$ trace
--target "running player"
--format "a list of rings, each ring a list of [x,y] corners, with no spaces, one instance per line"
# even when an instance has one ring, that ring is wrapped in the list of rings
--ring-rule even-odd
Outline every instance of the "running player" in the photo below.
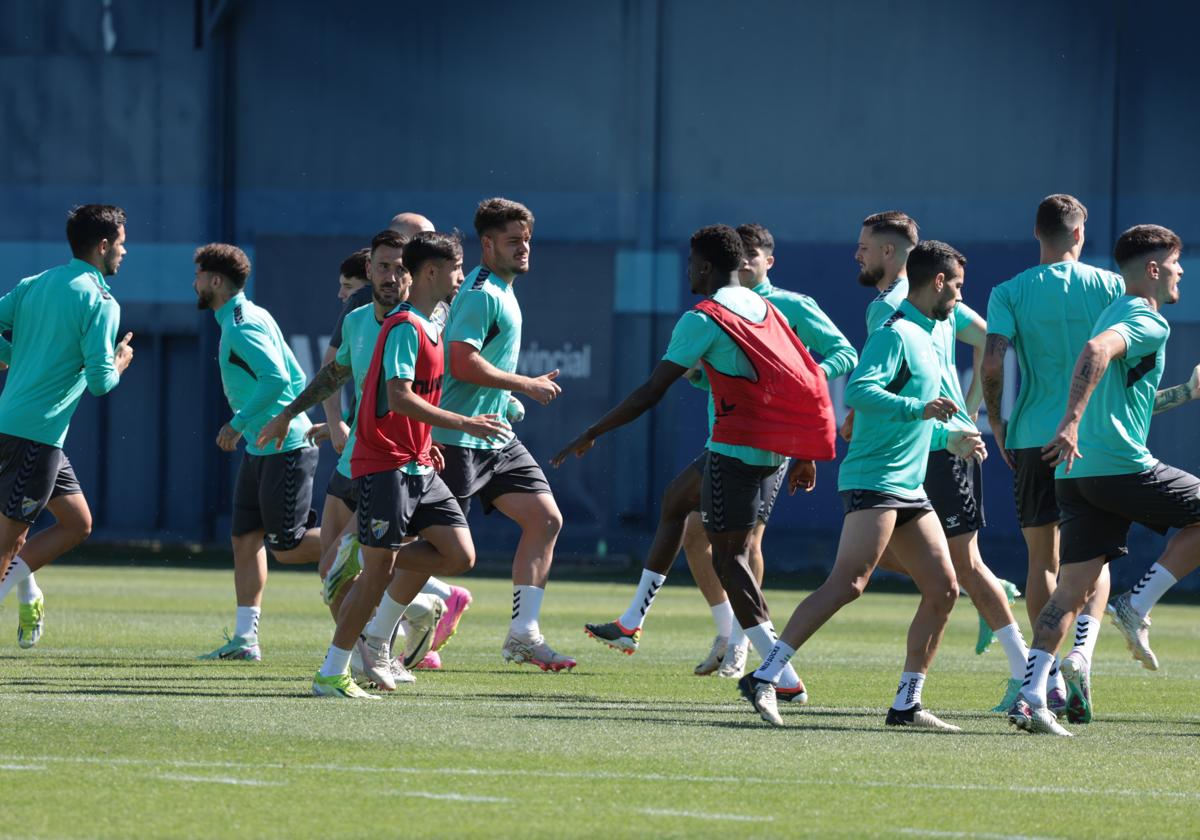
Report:
[[[1156,459],[1145,446],[1153,413],[1190,401],[1196,395],[1190,384],[1157,392],[1165,361],[1165,346],[1171,330],[1161,308],[1179,301],[1181,239],[1170,230],[1155,225],[1138,225],[1122,233],[1114,247],[1114,258],[1128,290],[1102,311],[1075,364],[1064,414],[1052,439],[1043,447],[1045,461],[1055,468],[1055,487],[1061,519],[1061,563],[1057,585],[1037,619],[1024,684],[1008,718],[1014,725],[1029,732],[1070,736],[1047,707],[1047,685],[1056,651],[1069,631],[1074,614],[1082,609],[1108,562],[1126,555],[1128,530],[1135,521],[1163,535],[1171,528],[1182,529],[1171,538],[1142,594],[1131,639],[1137,657],[1151,656],[1144,617],[1159,595],[1200,563],[1200,479]]]
[[[785,468],[788,456],[799,458],[788,474],[790,491],[815,485],[815,461],[834,458],[835,421],[824,375],[774,306],[739,283],[738,274],[746,259],[742,240],[731,227],[716,225],[700,229],[691,238],[687,275],[692,292],[709,296],[677,321],[666,353],[647,381],[552,458],[556,468],[572,453],[581,458],[601,435],[631,422],[660,401],[672,383],[702,362],[711,386],[710,437],[705,451],[700,500],[703,522],[713,553],[713,564],[740,626],[760,654],[768,652],[776,637],[760,587],[748,564],[749,540],[762,506],[763,483]],[[676,530],[662,526],[656,540],[669,532],[675,537],[674,552],[657,554],[665,565],[645,568],[632,609],[635,615],[614,623],[618,633],[609,644],[633,652],[640,637],[641,619],[661,586],[677,551],[685,511]],[[788,699],[803,704],[808,698],[796,673],[789,668],[780,687]],[[589,626],[588,630],[598,635],[613,626]],[[695,479],[683,474],[672,483],[679,485]]]
[[[1073,362],[1090,336],[1099,314],[1125,291],[1121,276],[1078,262],[1085,238],[1086,208],[1073,196],[1057,194],[1046,197],[1038,207],[1034,232],[1040,246],[1040,263],[992,289],[988,307],[988,334],[982,376],[988,418],[1001,455],[1014,472],[1014,492],[1017,514],[1028,553],[1026,604],[1031,623],[1035,623],[1054,588],[1059,569],[1059,509],[1056,501],[1053,470],[1040,457],[1066,407]],[[1092,715],[1090,666],[1109,589],[1108,569],[1104,566],[1097,581],[1097,589],[1076,621],[1076,645],[1064,661],[1064,675],[1053,667],[1049,707],[1077,722],[1088,722]],[[1010,417],[1005,421],[1002,411],[1005,357],[1010,345],[1015,349],[1020,372],[1020,388]]]
[[[112,205],[82,205],[70,210],[65,231],[74,258],[68,263],[23,280],[0,300],[0,332],[12,332],[12,345],[0,338],[0,360],[10,369],[0,397],[0,587],[0,603],[16,587],[19,601],[18,643],[23,649],[35,646],[43,633],[45,600],[32,574],[81,542],[90,534],[92,521],[89,506],[62,446],[73,414],[85,388],[99,397],[116,387],[132,359],[131,332],[116,342],[120,310],[106,279],[116,274],[125,255],[125,211]],[[26,541],[27,530],[48,507],[56,522]]]
[[[1006,713],[1019,692],[1028,650],[1010,606],[1019,592],[1009,581],[1000,581],[982,561],[977,533],[985,524],[982,494],[982,468],[979,459],[958,457],[940,447],[929,452],[924,488],[944,530],[957,580],[972,601],[980,616],[980,630],[975,653],[984,653],[994,637],[999,639],[1011,671],[1002,700],[991,711]],[[985,348],[986,323],[964,303],[960,302],[949,319],[937,321],[931,334],[941,371],[940,394],[960,408],[946,424],[949,430],[979,434],[974,419],[982,398],[982,383],[977,371]],[[888,283],[867,309],[868,334],[893,315],[900,301],[908,294],[909,282],[902,272],[888,280],[889,268],[901,264],[917,241],[917,225],[910,217],[896,210],[869,216],[863,223],[856,257],[861,267],[860,282]],[[964,398],[955,361],[956,339],[974,348],[975,371],[969,392]],[[891,260],[881,260],[890,244]]]
[[[487,414],[506,415],[511,391],[522,392],[545,406],[560,393],[556,370],[533,378],[516,373],[523,318],[513,287],[516,278],[528,271],[534,216],[524,205],[502,198],[492,198],[479,203],[473,222],[481,245],[481,265],[472,271],[454,299],[446,328],[447,371],[442,403],[444,410],[468,416]],[[479,496],[485,515],[496,509],[519,525],[522,533],[513,562],[513,608],[510,629],[501,651],[505,661],[534,664],[545,672],[575,667],[574,658],[556,652],[547,644],[539,628],[540,611],[562,517],[540,466],[511,430],[490,440],[451,428],[436,427],[432,436],[446,458],[442,477],[467,512],[472,497]]]
[[[293,419],[281,451],[257,446],[258,432],[265,423],[304,388],[304,374],[279,328],[269,312],[249,301],[243,290],[252,267],[244,251],[232,245],[215,243],[196,249],[194,286],[198,308],[212,310],[221,330],[219,362],[223,388],[234,414],[219,431],[215,444],[224,452],[234,452],[243,435],[247,442],[235,485],[231,534],[237,606],[235,632],[224,644],[201,658],[260,660],[259,631],[262,597],[267,575],[267,547],[282,564],[316,563],[320,557],[320,530],[313,527],[316,517],[310,506],[318,451],[305,437],[312,424],[306,414]]]
[[[372,699],[347,674],[353,646],[357,645],[369,678],[382,690],[395,690],[387,638],[432,571],[453,574],[469,571],[474,561],[474,549],[462,508],[434,470],[439,458],[432,453],[431,424],[455,428],[485,439],[504,432],[507,427],[497,415],[467,417],[438,408],[445,367],[439,328],[429,318],[437,302],[452,293],[463,282],[461,247],[454,237],[423,232],[404,247],[406,263],[414,268],[410,299],[383,323],[362,388],[352,464],[356,490],[359,539],[363,546],[363,573],[356,579],[342,605],[332,644],[312,686],[314,695]],[[402,544],[408,535],[420,535],[419,541]]]
[[[932,336],[938,322],[949,319],[960,300],[965,258],[948,244],[927,240],[911,250],[907,262],[909,293],[893,315],[869,338],[846,390],[846,403],[857,410],[849,451],[840,467],[838,484],[846,514],[836,561],[828,579],[796,608],[787,626],[756,672],[739,680],[739,689],[767,722],[781,726],[774,683],[799,647],[844,606],[862,594],[884,550],[890,548],[918,586],[922,597],[908,633],[908,650],[897,694],[886,718],[886,724],[959,732],[921,707],[923,685],[958,593],[946,538],[922,486],[931,448],[947,448],[960,457],[985,457],[980,435],[944,426],[961,408],[940,394],[941,368]]]

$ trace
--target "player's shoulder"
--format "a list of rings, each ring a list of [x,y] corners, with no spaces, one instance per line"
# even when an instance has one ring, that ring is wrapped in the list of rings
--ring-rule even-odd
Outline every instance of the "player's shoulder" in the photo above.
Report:
[[[501,292],[500,286],[495,282],[493,273],[486,266],[480,265],[470,272],[466,277],[459,290],[457,295],[476,293],[495,295]]]
[[[897,277],[886,287],[880,291],[872,303],[888,302],[889,303],[898,297],[902,298],[907,296],[907,289],[908,283],[906,277]]]

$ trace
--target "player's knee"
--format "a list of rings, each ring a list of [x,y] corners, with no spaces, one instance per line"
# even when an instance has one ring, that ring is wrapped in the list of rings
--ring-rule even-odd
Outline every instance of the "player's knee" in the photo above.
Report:
[[[956,580],[950,579],[933,588],[925,597],[926,602],[939,614],[950,614],[959,596],[959,588]]]
[[[90,513],[83,515],[71,523],[71,531],[73,536],[77,542],[83,542],[92,534],[93,522]]]
[[[451,553],[448,564],[450,571],[447,573],[451,576],[462,575],[469,573],[473,569],[476,559],[476,555],[473,545],[461,546]]]
[[[841,606],[848,604],[858,599],[865,593],[870,578],[864,576],[855,578],[850,580],[835,590],[835,595],[837,596]]]

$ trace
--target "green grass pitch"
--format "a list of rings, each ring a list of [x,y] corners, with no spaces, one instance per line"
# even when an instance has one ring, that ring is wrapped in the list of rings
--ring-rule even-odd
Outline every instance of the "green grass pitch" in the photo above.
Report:
[[[0,836],[25,838],[240,837],[941,837],[946,838],[1195,837],[1200,823],[1200,715],[1195,706],[1200,668],[1196,608],[1163,604],[1155,611],[1152,638],[1164,669],[1151,675],[1129,657],[1117,632],[1107,622],[1097,655],[1095,687],[1098,720],[1070,741],[1024,735],[985,711],[999,699],[1007,673],[1001,651],[974,656],[975,612],[961,600],[926,687],[926,706],[965,729],[960,736],[885,730],[882,721],[898,678],[913,594],[870,594],[845,610],[795,658],[812,699],[807,709],[783,708],[787,728],[770,730],[738,697],[731,681],[690,674],[712,640],[711,618],[698,593],[681,579],[658,596],[639,653],[629,658],[584,637],[582,622],[613,619],[628,601],[631,586],[551,581],[542,626],[552,644],[578,658],[576,672],[556,675],[504,664],[499,654],[511,603],[506,581],[468,579],[476,600],[444,654],[445,669],[372,704],[315,699],[308,690],[331,633],[314,574],[279,573],[269,580],[263,612],[263,663],[195,662],[195,655],[216,647],[233,610],[231,572],[69,566],[38,574],[47,596],[47,635],[33,652],[16,648],[14,598],[0,607],[8,641],[0,651]],[[767,594],[781,624],[802,593],[775,590]]]

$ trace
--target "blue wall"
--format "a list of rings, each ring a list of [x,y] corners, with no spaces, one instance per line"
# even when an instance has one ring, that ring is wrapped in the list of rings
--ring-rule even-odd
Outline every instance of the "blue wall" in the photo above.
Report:
[[[0,266],[0,288],[66,257],[61,226],[67,207],[85,201],[120,202],[129,212],[130,255],[114,287],[139,350],[134,368],[115,394],[101,401],[85,397],[67,445],[97,511],[97,536],[181,541],[224,539],[233,461],[211,444],[226,414],[215,377],[215,325],[190,303],[191,248],[217,238],[253,249],[256,294],[314,366],[333,321],[336,264],[399,210],[420,210],[442,227],[469,230],[475,203],[497,193],[526,201],[538,217],[531,273],[518,282],[528,351],[577,353],[561,399],[548,408],[530,406],[521,435],[542,460],[645,376],[660,355],[678,312],[690,303],[682,278],[682,243],[702,223],[758,220],[779,239],[776,283],[813,294],[860,346],[867,295],[854,283],[853,244],[861,217],[899,206],[920,220],[924,234],[952,242],[969,256],[965,299],[984,312],[989,288],[1038,259],[1031,233],[1035,203],[1048,192],[1074,192],[1090,207],[1088,258],[1103,264],[1115,233],[1136,222],[1156,221],[1200,242],[1200,170],[1191,164],[1200,124],[1200,78],[1186,50],[1162,48],[1164,33],[1200,24],[1200,10],[1183,2],[1052,4],[718,2],[714,0],[611,0],[586,4],[254,2],[162,4],[147,0],[112,0],[110,19],[90,0],[0,1]],[[704,444],[702,397],[681,383],[658,410],[551,477],[568,521],[562,543],[575,550],[644,548],[662,487]],[[771,539],[834,533],[840,524],[832,467],[823,469],[817,493],[781,504]],[[1200,298],[1184,283],[1184,303],[1174,309],[1167,381],[1182,380],[1200,353]],[[1199,471],[1191,407],[1156,419],[1151,445],[1165,460]],[[995,457],[986,465],[991,540],[1016,535],[1005,466]],[[493,517],[479,523],[481,546],[506,548],[513,534]]]

